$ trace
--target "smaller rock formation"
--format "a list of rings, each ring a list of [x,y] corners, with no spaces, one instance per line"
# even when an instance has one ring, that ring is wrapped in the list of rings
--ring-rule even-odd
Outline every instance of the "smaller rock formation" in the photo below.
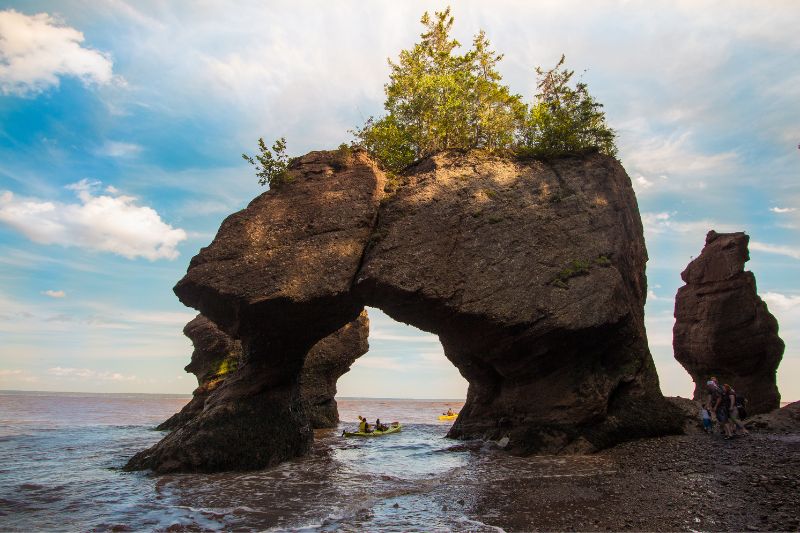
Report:
[[[171,430],[176,428],[202,412],[206,400],[213,390],[220,386],[229,375],[237,369],[241,359],[242,351],[241,343],[237,340],[233,339],[222,331],[202,314],[198,314],[194,319],[187,323],[183,330],[184,334],[192,341],[194,348],[190,363],[185,367],[185,371],[194,374],[198,381],[198,387],[194,390],[192,399],[184,408],[156,428],[160,430]]]
[[[337,391],[336,384],[339,378],[348,371],[357,358],[367,353],[369,346],[368,342],[369,320],[366,311],[362,311],[358,318],[342,327],[333,334],[319,341],[311,350],[306,358],[300,379],[301,397],[308,414],[312,428],[316,429],[336,427],[339,421],[338,409],[335,397]]]
[[[702,421],[699,415],[702,402],[698,400],[693,400],[679,397],[666,397],[666,400],[680,411],[682,415],[683,429],[683,434],[687,434],[701,433],[705,432],[703,428]]]
[[[768,413],[755,416],[747,420],[746,427],[751,431],[775,433],[800,433],[800,401],[788,404],[781,408]]]
[[[721,383],[728,383],[748,398],[748,410],[750,414],[764,413],[779,407],[780,397],[776,383],[776,372],[784,350],[784,343],[778,336],[778,323],[757,294],[755,277],[752,272],[744,271],[744,263],[749,260],[748,245],[749,237],[742,232],[722,234],[712,230],[707,234],[705,247],[699,257],[693,260],[680,275],[686,284],[679,289],[676,298],[673,346],[675,357],[691,375],[695,383],[694,399],[700,399],[705,395],[704,385],[710,376],[716,376]]]
[[[368,338],[369,322],[367,314],[364,310],[359,317],[316,344],[306,358],[301,376],[301,396],[311,422],[311,427],[315,429],[335,427],[339,421],[337,405],[335,400],[337,379],[349,370],[354,361],[368,351]],[[207,398],[219,386],[238,368],[242,354],[241,342],[231,338],[203,315],[199,314],[183,328],[184,334],[193,341],[194,349],[190,364],[185,367],[186,372],[193,373],[198,381],[198,387],[194,390],[192,400],[180,411],[158,426],[157,430],[173,430],[202,412]]]

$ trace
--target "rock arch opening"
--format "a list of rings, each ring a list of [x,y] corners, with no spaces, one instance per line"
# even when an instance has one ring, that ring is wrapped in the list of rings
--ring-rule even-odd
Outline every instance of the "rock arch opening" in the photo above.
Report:
[[[379,309],[367,307],[366,311],[369,318],[369,350],[352,364],[349,371],[340,377],[337,383],[337,397],[395,398],[438,399],[465,399],[468,383],[459,373],[457,369],[446,357],[438,337],[409,325],[394,320]]]

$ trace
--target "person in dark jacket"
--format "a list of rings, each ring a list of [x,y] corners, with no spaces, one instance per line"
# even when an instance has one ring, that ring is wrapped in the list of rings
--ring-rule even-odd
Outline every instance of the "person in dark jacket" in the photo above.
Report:
[[[719,385],[715,377],[711,377],[706,385],[708,393],[708,408],[716,417],[721,429],[724,433],[724,438],[727,440],[732,438],[732,430],[729,418],[728,403],[725,398],[724,390]]]

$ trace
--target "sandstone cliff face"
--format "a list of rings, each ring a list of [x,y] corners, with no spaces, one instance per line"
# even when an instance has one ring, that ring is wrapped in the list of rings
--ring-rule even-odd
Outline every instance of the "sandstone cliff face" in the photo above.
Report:
[[[695,400],[705,396],[704,385],[710,376],[716,376],[721,383],[728,383],[749,399],[748,411],[753,414],[766,412],[779,407],[780,397],[776,384],[776,372],[784,350],[784,343],[778,336],[778,324],[757,294],[755,278],[752,272],[744,271],[744,263],[749,260],[748,245],[749,237],[742,232],[723,234],[710,231],[701,255],[693,260],[680,275],[686,284],[679,289],[676,298],[673,346],[675,357],[691,375],[695,383]]]
[[[470,383],[467,401],[450,437],[508,438],[511,450],[571,453],[595,450],[629,438],[680,431],[680,414],[661,396],[643,325],[646,254],[636,200],[627,175],[617,161],[595,153],[548,162],[506,160],[472,154],[446,153],[427,159],[401,177],[399,188],[384,194],[385,177],[363,152],[357,151],[349,159],[332,152],[314,152],[300,159],[292,168],[294,181],[253,201],[247,209],[226,219],[213,243],[192,260],[187,276],[174,288],[180,299],[210,317],[229,334],[241,339],[244,353],[240,370],[210,395],[203,412],[164,439],[138,466],[160,471],[264,467],[308,450],[310,435],[302,404],[299,375],[310,347],[357,317],[364,305],[376,306],[394,318],[439,335],[447,356]]]

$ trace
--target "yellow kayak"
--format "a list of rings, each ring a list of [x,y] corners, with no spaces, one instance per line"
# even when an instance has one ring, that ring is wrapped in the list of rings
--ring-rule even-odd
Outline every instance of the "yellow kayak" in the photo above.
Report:
[[[349,437],[378,437],[394,433],[400,432],[402,428],[401,423],[392,423],[388,429],[384,431],[373,431],[369,433],[359,432],[350,432],[344,431],[342,436]]]
[[[458,414],[459,413],[456,413],[452,415],[448,415],[442,414],[444,415],[439,415],[438,419],[441,420],[445,421],[446,420],[454,420],[457,418]]]

